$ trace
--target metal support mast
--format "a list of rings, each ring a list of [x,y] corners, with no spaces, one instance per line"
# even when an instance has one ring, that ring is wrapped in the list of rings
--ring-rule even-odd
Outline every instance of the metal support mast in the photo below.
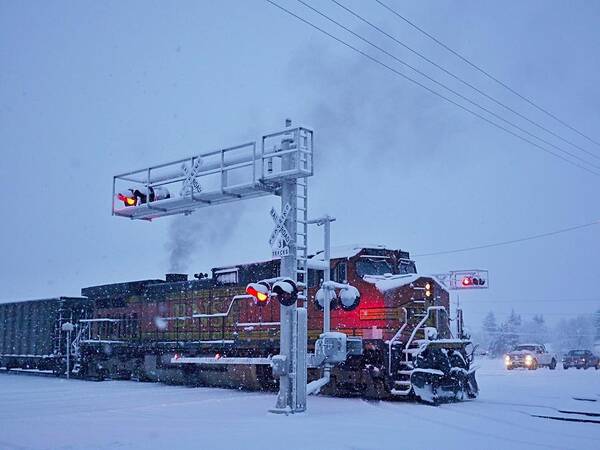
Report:
[[[304,300],[302,308],[295,304],[291,306],[280,305],[280,353],[285,359],[286,371],[280,377],[280,388],[275,408],[271,412],[303,412],[306,408],[306,386],[307,374],[306,369],[307,323],[306,305],[307,291],[307,207],[308,203],[307,194],[307,179],[283,180],[281,191],[281,210],[284,211],[289,204],[290,208],[284,225],[294,239],[289,244],[289,254],[281,257],[280,276],[291,279],[305,289],[298,299]],[[294,155],[286,155],[282,162],[283,170],[290,170],[301,162],[294,160]],[[285,137],[282,142],[282,150],[287,150],[289,145],[296,145],[291,134],[288,142]],[[291,119],[286,119],[286,128],[291,127]]]

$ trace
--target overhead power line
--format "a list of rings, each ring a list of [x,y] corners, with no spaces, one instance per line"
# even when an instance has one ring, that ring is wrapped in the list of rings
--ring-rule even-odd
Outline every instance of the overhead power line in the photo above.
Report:
[[[532,299],[528,298],[516,299],[509,299],[495,298],[496,297],[489,299],[494,301],[496,305],[501,306],[505,306],[504,303],[510,304],[511,302],[514,303],[526,304],[527,303],[569,303],[573,302],[594,303],[598,303],[600,307],[600,298],[592,299],[594,298],[580,299],[567,298],[561,299]]]
[[[307,3],[303,0],[296,0],[300,3],[317,14],[361,40],[376,49],[388,56],[444,89],[450,92],[463,100],[487,113],[506,124],[511,126],[531,137],[552,147],[559,151],[595,168],[600,170],[600,166],[595,165],[584,159],[528,131],[517,124],[508,120],[491,110],[483,106],[455,90],[451,88],[401,59],[357,33],[348,27]],[[344,7],[335,0],[330,0],[339,5]]]
[[[499,129],[520,139],[534,146],[539,149],[556,157],[570,164],[582,169],[595,175],[600,177],[600,173],[567,158],[543,146],[538,144],[523,136],[499,124],[477,112],[457,102],[429,87],[417,80],[401,72],[371,55],[361,50],[313,23],[289,10],[272,0],[266,0],[267,2],[288,14],[322,33],[379,65],[389,70],[395,74],[417,85],[452,104]],[[460,97],[526,133],[533,136],[535,138],[545,142],[544,140],[509,122],[492,112],[468,99],[461,94],[447,87],[400,60],[394,56],[340,24],[327,17],[331,21],[337,24],[351,33],[383,52],[438,84]],[[565,153],[590,165],[590,163],[567,151],[550,144]],[[301,0],[297,0],[305,5]]]
[[[596,220],[588,223],[570,227],[549,232],[516,239],[503,241],[481,245],[449,250],[418,254],[412,255],[416,257],[423,257],[440,255],[458,253],[464,252],[508,245],[538,239],[569,232],[589,227],[600,224],[600,221]]]
[[[548,110],[540,106],[530,99],[517,91],[478,65],[474,63],[451,48],[414,23],[380,0],[374,0],[379,4],[394,15],[408,24],[466,63],[490,79],[503,87],[541,112],[552,118],[561,124],[582,137],[595,144],[600,146],[600,142],[583,133],[576,128],[564,121]]]
[[[353,10],[336,0],[330,0],[344,10],[395,42],[397,44],[408,50],[430,64],[437,68],[464,85],[472,89],[489,100],[509,111],[540,129],[548,133],[562,141],[599,160],[600,156],[590,151],[567,139],[536,121],[533,120],[478,88],[421,53],[406,44],[384,30],[380,27],[374,24]]]

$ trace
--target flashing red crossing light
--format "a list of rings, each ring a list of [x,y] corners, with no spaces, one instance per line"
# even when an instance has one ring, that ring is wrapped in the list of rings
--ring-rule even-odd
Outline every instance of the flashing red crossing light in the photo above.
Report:
[[[293,280],[286,278],[277,280],[271,288],[270,283],[263,281],[248,284],[246,288],[246,293],[254,297],[256,304],[262,305],[267,303],[272,295],[274,297],[284,306],[292,306],[298,300],[298,289],[297,285]]]
[[[247,285],[246,290],[247,294],[248,294],[255,298],[256,304],[264,304],[268,302],[270,295],[270,285],[266,282],[260,282],[258,283],[251,283]]]
[[[485,279],[483,278],[473,277],[467,276],[469,277],[463,277],[462,281],[461,282],[462,286],[466,287],[475,286],[484,286],[485,284]]]
[[[121,193],[119,193],[118,196],[119,200],[123,202],[126,207],[135,206],[137,202],[136,198],[135,197],[131,197],[124,195]]]

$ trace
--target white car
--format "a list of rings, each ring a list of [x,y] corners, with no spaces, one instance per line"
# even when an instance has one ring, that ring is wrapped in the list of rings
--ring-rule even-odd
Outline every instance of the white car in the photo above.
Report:
[[[505,364],[507,369],[511,370],[517,367],[522,367],[531,370],[535,370],[539,367],[543,367],[545,366],[552,370],[556,368],[558,358],[554,355],[548,352],[544,346],[540,344],[518,344],[512,351],[505,355]]]

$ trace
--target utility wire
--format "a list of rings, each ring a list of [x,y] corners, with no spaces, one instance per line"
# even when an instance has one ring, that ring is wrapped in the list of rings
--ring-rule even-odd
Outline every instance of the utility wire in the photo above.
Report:
[[[525,313],[520,312],[515,314],[518,316],[550,316],[576,318],[582,317],[589,318],[591,315],[592,317],[596,314],[594,312],[590,313],[572,312],[560,312],[555,313],[551,312]],[[486,310],[481,309],[473,308],[469,305],[466,309],[470,312],[480,314],[484,312],[490,312],[490,308],[484,309]],[[497,311],[491,310],[495,315],[505,315],[508,313],[498,313]]]
[[[475,111],[447,97],[435,90],[401,72],[371,55],[357,48],[340,38],[332,34],[282,6],[272,0],[266,0],[267,2],[347,47],[403,78],[419,86],[437,96],[490,124],[560,159],[595,175],[600,177],[599,173],[587,167],[577,163],[530,140],[523,136],[495,122]],[[377,46],[371,43],[342,25],[337,24],[376,48],[426,77],[462,98],[495,116],[530,135],[530,133],[498,116],[498,115],[484,108],[426,75]],[[577,159],[581,160],[579,157],[559,148],[563,152],[568,154]],[[544,141],[533,134],[532,136],[542,141]],[[591,164],[583,159],[584,163]],[[329,18],[330,21],[336,22]]]
[[[511,107],[493,97],[457,75],[451,72],[445,68],[416,50],[410,47],[378,26],[369,21],[351,9],[336,0],[330,0],[344,10],[395,42],[419,57],[437,68],[464,85],[472,89],[481,95],[537,127],[564,142],[597,159],[600,159],[600,156],[592,152],[565,138],[537,122],[520,113]]]
[[[513,244],[547,237],[580,229],[600,224],[600,221],[596,220],[588,223],[549,232],[516,239],[481,245],[450,250],[427,253],[412,255],[416,257],[421,257],[441,255],[465,252]]]
[[[543,147],[516,133],[496,123],[476,112],[460,104],[414,79],[406,75],[374,57],[321,28],[291,11],[271,0],[266,0],[267,2],[297,19],[363,56],[372,61],[434,94],[494,126],[528,143],[569,163],[599,176],[599,174]],[[523,238],[477,246],[437,252],[419,254],[413,255],[419,257],[430,256],[470,251],[475,250],[507,245],[550,236],[600,224],[600,220],[589,223]],[[304,1],[298,0],[305,5]]]
[[[600,306],[600,298],[594,299],[590,298],[584,299],[572,299],[574,298],[557,299],[505,299],[493,297],[495,298],[491,299],[499,305],[503,305],[503,303],[508,303],[512,302],[524,304],[529,303],[544,303],[551,302],[549,303],[557,302],[562,303],[571,302],[598,303]]]
[[[498,84],[502,86],[521,99],[558,122],[589,141],[599,146],[600,146],[600,143],[567,123],[548,110],[540,106],[491,74],[442,42],[386,4],[379,0],[374,0],[380,5],[405,22],[429,38],[466,63]]]
[[[498,114],[472,100],[459,92],[442,83],[420,70],[397,57],[391,53],[355,32],[353,30],[328,16],[328,15],[308,4],[303,0],[296,0],[301,4],[341,28],[350,33],[364,42],[385,54],[401,64],[409,68],[420,75],[453,94],[474,106],[486,112],[501,121],[515,128],[529,136],[542,142],[582,162],[600,170],[600,166],[595,165],[584,159],[530,132],[518,125],[504,118]]]

